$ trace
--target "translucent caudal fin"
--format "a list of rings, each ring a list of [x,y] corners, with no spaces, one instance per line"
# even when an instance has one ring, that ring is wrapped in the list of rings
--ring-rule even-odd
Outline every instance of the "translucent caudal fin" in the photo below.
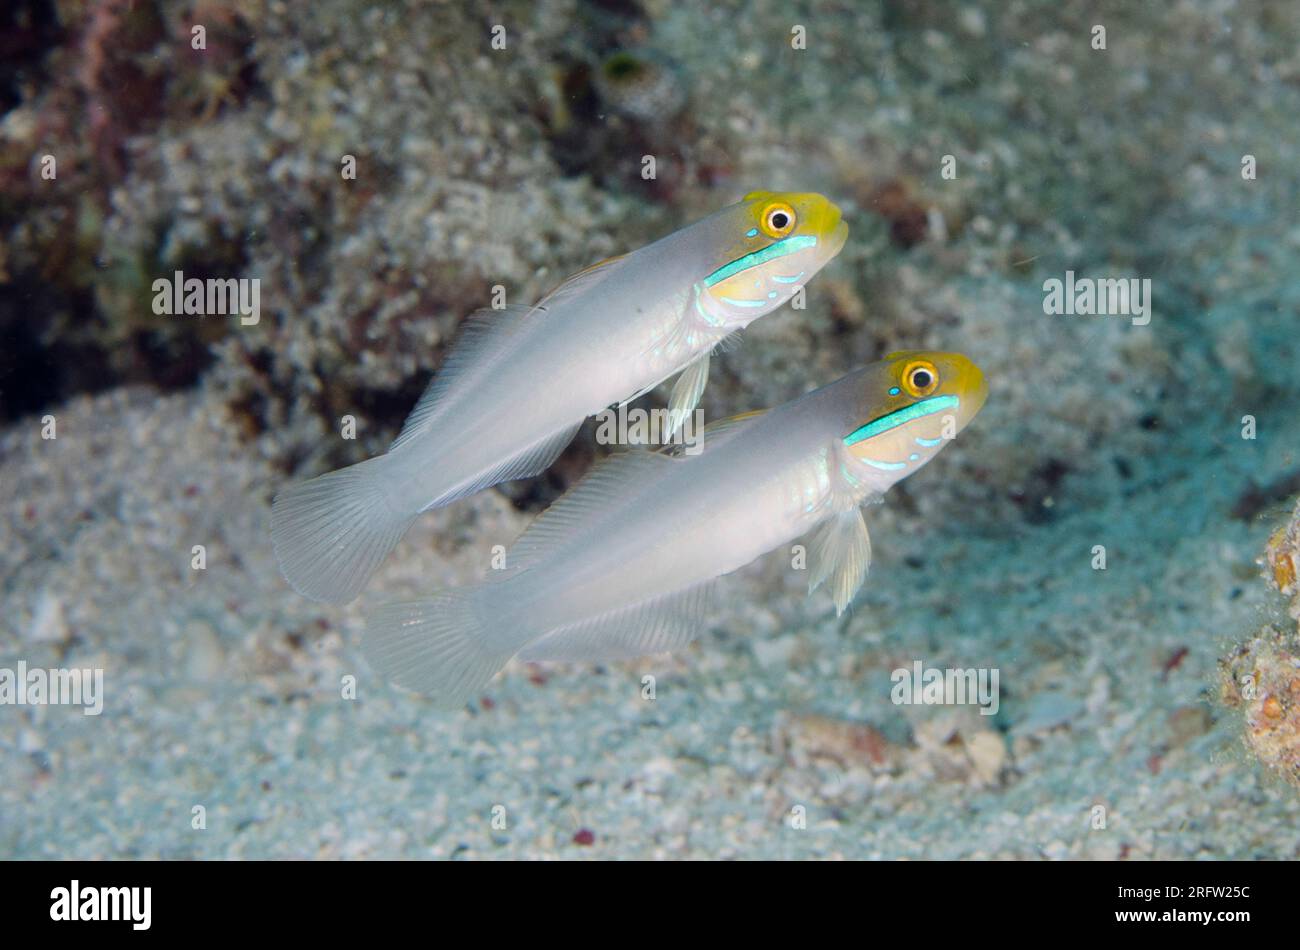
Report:
[[[381,456],[286,488],[276,496],[271,510],[272,540],[282,574],[299,593],[311,599],[337,604],[348,603],[360,593],[370,577],[412,523],[416,513],[393,509],[383,490],[385,456]]]
[[[483,623],[483,609],[487,605],[480,588],[440,591],[430,599],[386,604],[369,613],[362,649],[370,665],[401,686],[430,695],[436,704],[445,708],[458,708],[477,695],[509,660],[519,646],[503,647]]]

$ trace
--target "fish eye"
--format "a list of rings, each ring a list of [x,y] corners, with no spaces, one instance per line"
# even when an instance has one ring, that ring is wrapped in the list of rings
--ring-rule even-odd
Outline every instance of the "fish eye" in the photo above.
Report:
[[[939,381],[938,372],[934,365],[928,361],[918,360],[907,364],[902,374],[902,382],[909,395],[916,397],[928,396],[937,388]]]
[[[769,204],[763,211],[760,220],[761,228],[766,235],[773,238],[780,238],[785,236],[793,230],[796,222],[795,212],[790,205],[780,202]]]

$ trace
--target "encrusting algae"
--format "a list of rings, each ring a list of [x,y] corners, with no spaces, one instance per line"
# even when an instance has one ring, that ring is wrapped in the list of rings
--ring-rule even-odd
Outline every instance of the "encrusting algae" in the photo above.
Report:
[[[1277,530],[1270,539],[1263,560],[1267,569],[1264,576],[1289,600],[1289,613],[1297,626],[1269,624],[1220,663],[1222,676],[1221,697],[1226,705],[1243,710],[1245,722],[1244,743],[1260,762],[1294,786],[1300,789],[1300,587],[1297,583],[1296,564],[1300,562],[1300,505],[1299,501],[1288,523]]]

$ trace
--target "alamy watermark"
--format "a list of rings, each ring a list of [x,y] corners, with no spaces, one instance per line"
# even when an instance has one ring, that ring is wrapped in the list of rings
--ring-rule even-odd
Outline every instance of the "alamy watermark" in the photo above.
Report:
[[[117,921],[130,922],[135,931],[149,930],[151,926],[151,886],[113,887],[83,886],[78,879],[72,879],[69,887],[55,887],[50,893],[51,902],[50,917],[52,921]]]
[[[703,451],[704,426],[702,409],[697,409],[680,420],[667,408],[647,410],[622,405],[614,409],[607,409],[596,415],[597,429],[595,435],[597,443],[605,445],[682,445],[684,454],[689,456],[698,455]]]
[[[1073,270],[1067,270],[1064,281],[1057,278],[1046,279],[1043,284],[1044,297],[1043,310],[1047,315],[1116,316],[1130,316],[1133,326],[1146,326],[1151,320],[1151,280],[1147,278],[1076,278]]]
[[[86,716],[98,716],[103,710],[103,669],[60,668],[56,669],[28,668],[25,661],[19,661],[16,669],[0,668],[0,705],[81,705]]]
[[[959,669],[926,668],[921,660],[915,660],[910,668],[897,668],[891,674],[891,700],[897,705],[979,705],[981,714],[987,716],[995,715],[1000,707],[999,668]]]
[[[209,278],[205,280],[197,278],[185,278],[182,271],[175,271],[173,278],[157,278],[152,285],[154,296],[152,305],[155,315],[195,315],[202,316],[239,314],[242,326],[254,326],[260,321],[260,280],[256,278]]]

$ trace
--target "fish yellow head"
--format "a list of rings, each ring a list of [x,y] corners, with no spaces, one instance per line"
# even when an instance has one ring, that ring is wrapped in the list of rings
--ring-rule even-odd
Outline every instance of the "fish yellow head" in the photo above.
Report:
[[[859,402],[849,431],[844,434],[844,445],[851,455],[880,474],[880,480],[891,484],[925,465],[939,450],[961,432],[984,404],[988,389],[980,369],[963,354],[923,351],[894,352],[862,374],[858,397]]]
[[[713,268],[698,285],[700,305],[713,322],[744,325],[782,305],[843,248],[849,231],[837,206],[818,193],[764,192],[749,193],[742,201],[716,216],[717,242],[711,262]]]

